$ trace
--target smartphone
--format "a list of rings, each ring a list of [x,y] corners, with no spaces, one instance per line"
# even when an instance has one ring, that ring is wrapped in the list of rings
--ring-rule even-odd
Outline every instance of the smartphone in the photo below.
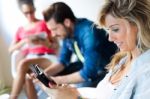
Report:
[[[49,84],[53,85],[51,86],[56,85],[56,82],[52,79],[47,77],[42,71],[39,67],[38,64],[31,64],[29,67],[33,73],[35,73],[37,79],[41,81],[46,87],[50,87]]]

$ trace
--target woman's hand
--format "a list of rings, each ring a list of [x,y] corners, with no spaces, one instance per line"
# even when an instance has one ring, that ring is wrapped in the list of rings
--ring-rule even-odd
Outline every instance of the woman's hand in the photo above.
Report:
[[[78,99],[79,93],[76,88],[74,88],[69,86],[65,87],[67,86],[58,86],[54,88],[48,88],[44,86],[45,87],[43,87],[45,92],[53,99]]]
[[[79,97],[80,95],[76,88],[74,87],[72,87],[67,84],[58,84],[58,81],[56,82],[57,84],[58,85],[54,85],[50,83],[49,84],[49,88],[44,85],[45,84],[40,83],[40,85],[45,92],[53,99],[78,99],[78,95]],[[56,78],[55,77],[51,77],[55,82],[56,80]]]
[[[47,47],[51,47],[51,42],[46,38],[44,39],[37,36],[30,38],[30,42],[35,45],[43,45]]]

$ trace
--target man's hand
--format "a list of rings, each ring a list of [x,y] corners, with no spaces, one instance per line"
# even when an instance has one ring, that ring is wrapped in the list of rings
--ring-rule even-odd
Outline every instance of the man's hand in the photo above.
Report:
[[[64,76],[57,76],[55,77],[50,77],[58,84],[66,84],[66,82],[67,80],[68,82],[67,77],[65,77],[66,79],[65,78],[64,80]]]

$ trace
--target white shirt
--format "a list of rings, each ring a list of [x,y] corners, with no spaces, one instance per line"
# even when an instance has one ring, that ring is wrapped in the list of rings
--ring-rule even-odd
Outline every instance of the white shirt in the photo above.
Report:
[[[98,88],[79,88],[78,90],[82,97],[83,95],[83,98],[94,99],[110,99],[112,95],[112,94],[114,91],[117,85],[113,85],[109,80],[112,75],[122,67],[126,60],[126,57],[123,58],[123,60],[122,58],[118,64],[116,64],[114,71],[111,71],[111,69],[107,75],[106,75],[102,81],[100,81],[97,87]]]
[[[98,84],[97,88],[92,88],[88,87],[84,88],[78,88],[79,93],[80,93],[83,98],[94,99],[110,99],[110,98],[115,87],[115,85],[112,85],[111,82],[109,82],[110,73],[108,73],[102,81]]]

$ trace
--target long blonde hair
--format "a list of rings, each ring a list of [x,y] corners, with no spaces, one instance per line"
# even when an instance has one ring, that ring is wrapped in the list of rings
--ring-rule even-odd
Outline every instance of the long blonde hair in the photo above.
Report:
[[[113,17],[126,19],[129,23],[136,25],[138,29],[137,41],[137,45],[139,49],[141,52],[145,52],[146,50],[150,49],[150,0],[106,0],[106,1],[102,9],[101,10],[99,18],[99,22],[101,26],[105,26],[105,21],[106,15],[111,14]],[[114,67],[114,66],[121,58],[130,53],[131,52],[120,52],[115,55],[114,56],[110,64],[108,65],[113,66],[110,68]]]

